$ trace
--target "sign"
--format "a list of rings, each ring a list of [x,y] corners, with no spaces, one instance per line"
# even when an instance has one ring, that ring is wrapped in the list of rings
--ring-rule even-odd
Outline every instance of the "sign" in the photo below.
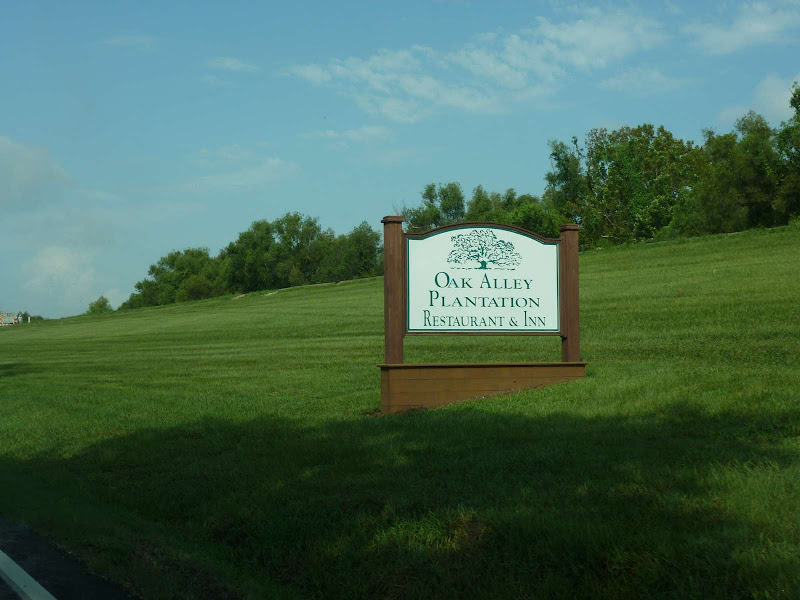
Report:
[[[384,216],[384,305],[385,359],[381,366],[381,412],[385,414],[436,406],[468,399],[584,378],[586,363],[580,360],[578,270],[579,225],[572,223],[561,225],[559,239],[546,238],[512,226],[489,223],[460,223],[418,234],[404,233],[402,229],[403,217]],[[403,339],[408,334],[441,334],[472,335],[485,334],[558,335],[561,339],[562,362],[513,362],[404,364]]]
[[[485,224],[477,225],[464,224],[444,228],[423,234],[406,234],[407,316],[407,333],[558,333],[560,329],[559,277],[559,240],[544,238],[510,226]]]

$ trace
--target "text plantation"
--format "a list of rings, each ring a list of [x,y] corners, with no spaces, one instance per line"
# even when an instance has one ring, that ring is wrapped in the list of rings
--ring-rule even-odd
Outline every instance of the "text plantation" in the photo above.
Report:
[[[532,306],[539,307],[540,297],[512,297],[500,296],[496,297],[484,296],[461,296],[449,297],[441,295],[437,290],[429,290],[430,307],[436,306],[445,307],[469,307],[492,308],[524,308]]]

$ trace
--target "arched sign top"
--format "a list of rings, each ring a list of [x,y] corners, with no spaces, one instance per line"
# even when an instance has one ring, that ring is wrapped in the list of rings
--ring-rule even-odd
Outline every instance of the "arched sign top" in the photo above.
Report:
[[[448,232],[454,230],[468,228],[482,228],[499,229],[517,233],[534,239],[543,244],[557,244],[560,238],[549,238],[536,233],[516,226],[489,222],[464,222],[435,228],[425,232],[417,233],[407,233],[404,235],[408,238],[422,239]]]
[[[406,234],[406,333],[411,334],[435,333],[518,333],[559,334],[561,330],[560,318],[559,249],[560,240],[547,238],[517,227],[492,223],[461,223],[418,234]]]

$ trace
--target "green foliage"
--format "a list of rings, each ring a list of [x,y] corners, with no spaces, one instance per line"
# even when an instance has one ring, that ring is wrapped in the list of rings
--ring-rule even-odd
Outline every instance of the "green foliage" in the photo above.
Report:
[[[226,289],[248,292],[270,287],[265,283],[271,280],[266,258],[275,241],[272,223],[266,220],[253,221],[249,229],[239,234],[238,239],[230,244],[221,252],[220,257],[224,264],[223,270]]]
[[[751,111],[737,121],[733,132],[721,134],[705,129],[702,146],[676,138],[669,130],[646,123],[633,128],[624,126],[615,130],[591,129],[581,147],[576,136],[568,143],[549,140],[551,168],[545,177],[546,188],[541,198],[509,188],[502,194],[476,186],[468,203],[458,182],[425,185],[419,206],[402,208],[408,232],[420,232],[462,221],[505,223],[556,238],[561,223],[580,223],[582,248],[657,239],[741,231],[750,228],[783,225],[800,215],[800,86],[794,83],[790,102],[795,114],[778,129],[772,129],[763,117]],[[317,219],[296,213],[288,213],[274,221],[258,220],[213,258],[204,247],[171,252],[149,268],[148,277],[135,284],[135,292],[120,307],[124,309],[154,306],[223,295],[367,277],[382,273],[381,235],[364,222],[347,234],[337,236],[329,229],[323,230]]]
[[[733,232],[755,227],[768,227],[787,224],[793,216],[800,214],[800,160],[800,130],[796,116],[777,130],[771,128],[762,116],[750,111],[736,122],[735,131],[720,135],[708,129],[704,133],[705,140],[698,165],[696,181],[688,193],[686,201],[674,215],[670,227],[680,234],[696,235],[702,233]]]
[[[215,294],[211,283],[206,276],[197,274],[190,274],[187,278],[182,281],[177,289],[175,297],[177,302],[203,299],[212,297],[219,294]]]
[[[800,86],[795,82],[790,103],[795,112],[788,122],[784,122],[777,134],[776,143],[782,166],[780,187],[775,205],[776,211],[785,217],[791,218],[800,216]]]
[[[588,194],[587,189],[588,184],[583,165],[584,155],[582,150],[579,146],[577,138],[573,137],[571,147],[562,142],[553,140],[548,141],[550,149],[551,170],[545,176],[547,187],[544,195],[548,202],[562,215],[581,215],[583,205]],[[589,216],[582,217],[582,222],[586,227],[589,221]]]
[[[677,236],[740,231],[750,228],[783,225],[800,213],[800,86],[794,83],[790,103],[796,113],[777,130],[771,128],[763,117],[751,111],[736,122],[734,131],[722,135],[706,129],[703,133],[704,143],[699,147],[676,138],[667,129],[646,124],[633,128],[623,127],[611,132],[601,129],[589,131],[583,149],[573,137],[571,146],[559,141],[550,141],[552,168],[546,175],[547,187],[543,198],[560,214],[582,226],[581,243],[586,248],[606,242],[619,243],[655,238],[664,239]]]
[[[402,212],[408,232],[421,232],[445,225],[463,221],[503,223],[518,226],[548,236],[558,236],[558,228],[564,219],[550,202],[542,201],[538,198],[529,194],[518,195],[514,189],[510,188],[502,195],[496,192],[488,193],[480,184],[475,188],[465,210],[460,185],[454,182],[443,185],[428,184],[422,193],[422,204],[414,208],[404,208]],[[457,206],[455,210],[444,211],[440,206]]]
[[[111,305],[109,300],[105,297],[101,295],[98,299],[90,303],[86,314],[93,315],[108,313],[113,312],[113,309]]]
[[[532,196],[524,195],[520,197],[522,201],[509,212],[508,218],[500,221],[549,237],[559,237],[559,226],[568,221],[556,209],[545,200],[541,201]]]
[[[169,253],[149,268],[147,278],[136,283],[134,292],[120,308],[129,309],[209,298],[231,293],[240,293],[373,276],[382,274],[382,255],[379,234],[364,221],[348,234],[337,236],[329,229],[323,231],[317,219],[297,213],[289,213],[273,221],[261,220],[253,222],[249,229],[239,234],[237,240],[228,244],[217,257],[211,257],[207,248],[193,248]]]
[[[21,319],[19,323],[23,323],[27,324],[29,318],[31,323],[45,320],[45,318],[39,315],[33,315],[26,311],[19,311],[18,313]]]
[[[364,221],[349,233],[336,239],[336,247],[324,257],[336,265],[337,276],[332,278],[319,274],[316,278],[317,284],[326,281],[340,281],[362,277],[371,277],[383,273],[383,254],[380,234],[369,226],[368,222]]]
[[[465,220],[465,212],[464,197],[460,184],[453,182],[444,185],[427,184],[422,193],[422,204],[414,208],[408,208],[404,207],[401,213],[405,220],[408,232],[421,232]]]
[[[409,232],[419,232],[461,220],[513,224],[548,236],[557,236],[560,223],[573,222],[581,224],[581,243],[584,248],[676,236],[740,231],[754,227],[770,227],[787,223],[791,217],[800,214],[800,118],[796,115],[774,131],[760,115],[750,112],[737,121],[734,132],[719,135],[709,130],[704,132],[704,144],[700,147],[677,138],[664,128],[646,124],[614,130],[594,129],[587,134],[584,147],[574,137],[570,143],[550,141],[551,170],[546,175],[547,188],[541,199],[509,189],[502,195],[477,186],[462,215],[461,187],[456,183],[425,186],[420,206],[403,209]],[[444,206],[456,206],[458,210],[444,211]],[[800,94],[795,86],[793,102]]]
[[[634,128],[624,127],[610,132],[605,129],[593,129],[586,136],[585,149],[579,146],[577,138],[573,138],[571,146],[555,141],[550,141],[552,169],[546,176],[547,186],[545,197],[566,219],[582,224],[581,241],[584,247],[596,246],[602,242],[621,243],[652,238],[655,232],[669,224],[681,193],[693,181],[696,150],[691,142],[682,142],[661,126],[657,130],[649,123]]]
[[[135,597],[176,600],[229,598],[466,599],[796,599],[800,570],[800,409],[798,405],[800,337],[800,227],[777,228],[581,253],[581,357],[588,362],[586,379],[427,411],[372,418],[381,403],[378,365],[383,359],[383,281],[369,281],[150,308],[105,319],[76,318],[0,330],[0,514],[49,536],[93,571],[120,583]],[[505,336],[409,336],[404,343],[408,363],[560,361],[558,337]]]

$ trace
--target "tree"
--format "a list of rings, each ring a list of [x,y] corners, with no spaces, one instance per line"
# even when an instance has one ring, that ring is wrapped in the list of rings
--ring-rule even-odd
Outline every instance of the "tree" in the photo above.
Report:
[[[382,255],[380,242],[381,236],[366,222],[362,222],[346,235],[340,235],[334,238],[325,236],[318,239],[315,243],[314,251],[316,266],[313,278],[314,283],[346,280],[374,276],[382,273]]]
[[[148,277],[135,284],[135,292],[121,305],[120,309],[130,309],[219,296],[230,292],[245,292],[378,275],[382,270],[380,247],[380,235],[365,222],[354,228],[349,234],[337,236],[329,229],[322,230],[318,220],[295,212],[287,214],[273,221],[261,220],[256,221],[223,249],[217,257],[210,256],[207,248],[192,248],[171,252],[149,267]]]
[[[709,129],[703,132],[705,140],[697,166],[696,180],[679,204],[679,210],[674,213],[672,227],[684,234],[693,234],[692,228],[708,233],[729,233],[753,227],[767,227],[787,223],[793,202],[790,191],[785,206],[781,204],[781,183],[787,181],[786,158],[782,156],[780,138],[761,115],[750,111],[737,121],[733,132],[720,135]]]
[[[135,283],[135,291],[119,308],[126,309],[169,304],[180,301],[218,296],[224,294],[228,289],[225,279],[231,259],[222,255],[212,259],[207,248],[188,248],[181,251],[173,251],[162,257],[148,269],[148,278]]]
[[[782,123],[777,135],[777,147],[781,160],[780,185],[775,204],[775,208],[783,222],[794,217],[800,216],[800,86],[796,81],[792,88],[792,93],[790,104],[794,111],[794,115],[786,122]]]
[[[584,158],[583,151],[578,144],[577,137],[573,137],[571,147],[560,141],[550,140],[548,144],[550,149],[551,170],[544,176],[547,184],[545,193],[546,198],[556,211],[572,220],[580,220],[585,227],[586,215],[582,215],[587,193],[587,179],[583,163]]]
[[[176,293],[176,302],[181,302],[186,301],[203,299],[213,297],[214,293],[212,285],[204,275],[195,274],[191,274],[181,283]]]
[[[322,230],[317,219],[294,212],[287,214],[271,223],[276,241],[265,255],[265,265],[271,277],[271,287],[287,287],[307,284],[313,280],[314,272],[322,256],[323,251],[334,237],[332,230]]]
[[[238,238],[235,242],[231,242],[220,254],[222,276],[226,289],[230,291],[249,292],[274,287],[273,276],[267,264],[267,256],[275,241],[274,229],[272,223],[266,220],[253,221],[249,229],[239,234]]]
[[[752,111],[750,111],[736,122],[735,128],[739,135],[738,150],[741,156],[738,165],[738,182],[743,195],[748,215],[747,227],[772,226],[782,224],[782,220],[775,210],[775,204],[780,184],[780,174],[781,170],[780,159],[776,144],[776,132],[769,125],[764,117]]]
[[[113,312],[113,309],[111,305],[109,300],[105,297],[101,295],[96,301],[90,303],[86,314],[94,315]]]
[[[349,265],[351,278],[368,277],[378,275],[380,261],[379,257],[381,248],[380,243],[380,234],[373,229],[365,220],[353,229],[345,238],[346,242],[345,256],[346,264]]]
[[[520,254],[515,251],[512,243],[498,239],[491,229],[476,229],[467,234],[459,234],[452,237],[454,248],[449,255],[447,261],[456,264],[464,264],[474,261],[479,263],[479,269],[487,269],[490,263],[498,267],[512,267],[518,265],[521,260]]]
[[[473,195],[468,204],[465,217],[467,221],[476,222],[487,222],[508,223],[510,214],[515,208],[529,200],[535,198],[529,195],[523,195],[518,198],[516,192],[513,188],[508,188],[503,195],[496,192],[488,193],[479,184],[473,191]]]
[[[529,200],[522,201],[510,212],[504,222],[550,237],[559,237],[559,226],[567,220],[550,205],[532,196],[528,196]],[[523,200],[526,196],[521,196],[519,200]]]
[[[422,204],[414,208],[403,208],[401,213],[406,222],[406,227],[409,232],[420,232],[465,220],[465,210],[464,196],[460,184],[451,182],[444,185],[429,184],[424,187],[422,194]]]
[[[573,137],[571,146],[558,141],[550,141],[552,170],[546,174],[547,187],[543,200],[557,214],[582,225],[581,240],[583,246],[592,246],[604,240],[614,243],[648,239],[671,222],[675,205],[683,191],[694,183],[694,156],[698,151],[693,144],[676,138],[664,128],[645,123],[635,128],[625,126],[610,132],[605,129],[592,129],[585,137],[585,147],[579,146],[577,138]]]
[[[403,215],[407,222],[407,230],[411,232],[426,231],[432,228],[461,221],[512,224],[544,235],[557,237],[559,225],[569,220],[558,211],[551,199],[540,200],[538,197],[528,194],[517,195],[515,188],[508,188],[504,193],[488,192],[480,185],[475,187],[464,211],[460,185],[453,183],[438,187],[430,183],[423,192],[423,201],[420,206],[403,209]],[[455,206],[457,210],[442,210],[442,206]],[[448,198],[452,199],[452,203],[448,204]]]

